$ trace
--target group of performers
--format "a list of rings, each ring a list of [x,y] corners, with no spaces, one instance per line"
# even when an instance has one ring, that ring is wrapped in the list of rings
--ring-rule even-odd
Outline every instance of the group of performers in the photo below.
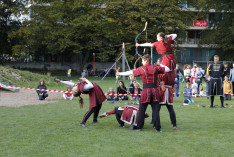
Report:
[[[162,64],[159,66],[151,64],[151,56],[147,54],[141,57],[143,66],[131,71],[123,72],[117,72],[116,75],[119,76],[123,76],[134,75],[134,77],[140,76],[142,77],[143,87],[139,108],[134,105],[127,105],[123,107],[116,107],[114,110],[106,112],[100,115],[100,117],[104,117],[112,114],[116,114],[116,118],[119,123],[121,127],[124,127],[124,123],[130,123],[132,129],[136,129],[138,131],[142,131],[144,124],[144,119],[150,115],[145,113],[147,108],[148,104],[150,104],[152,108],[152,119],[153,127],[157,133],[162,132],[161,130],[160,117],[159,113],[162,105],[166,105],[168,109],[172,125],[174,130],[177,130],[176,120],[176,116],[173,107],[173,93],[172,89],[176,75],[175,67],[176,63],[175,58],[172,52],[171,44],[173,44],[175,39],[177,35],[175,34],[167,35],[167,36],[162,33],[158,33],[157,38],[157,42],[152,43],[138,44],[137,42],[136,46],[147,46],[154,47],[158,53],[162,55]],[[106,99],[105,95],[100,87],[95,83],[91,82],[85,78],[81,78],[82,82],[77,84],[67,81],[61,81],[57,79],[55,81],[60,82],[72,86],[73,86],[72,92],[75,97],[79,97],[79,102],[81,109],[83,105],[83,99],[81,98],[81,94],[89,94],[89,111],[85,114],[80,126],[86,127],[86,122],[91,115],[94,114],[93,119],[93,123],[98,123],[97,119],[98,115],[103,103]]]

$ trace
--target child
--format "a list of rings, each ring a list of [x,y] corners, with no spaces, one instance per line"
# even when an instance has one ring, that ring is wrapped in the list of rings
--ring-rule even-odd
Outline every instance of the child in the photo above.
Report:
[[[37,95],[38,93],[39,100],[43,100],[47,97],[48,97],[47,91],[45,91],[37,90]],[[39,84],[37,87],[37,89],[47,89],[46,84],[45,86],[45,81],[42,79],[40,79]]]
[[[139,84],[136,82],[133,83],[134,87],[131,93],[132,94],[141,94],[142,89],[140,87],[139,89]],[[132,100],[135,101],[139,101],[140,97],[139,95],[132,95]]]
[[[188,101],[186,102],[190,103],[194,103],[194,100],[190,97],[192,97],[192,89],[190,88],[190,84],[188,81],[186,84],[186,88],[185,88],[183,93],[184,97],[184,102]],[[187,103],[184,103],[184,106],[186,104],[187,106]]]
[[[73,69],[69,68],[67,72],[68,81],[71,77],[71,70]]]
[[[194,95],[198,94],[198,88],[197,79],[195,78],[193,79],[192,90],[192,95]]]
[[[111,94],[107,96],[107,101],[117,101],[118,99],[116,95],[112,95],[112,94],[116,94],[115,93],[112,87],[110,87],[109,90],[108,94]]]
[[[224,100],[231,100],[231,94],[233,87],[232,86],[232,82],[230,82],[227,76],[225,76],[225,80],[223,82],[224,98]]]
[[[206,96],[205,90],[204,92],[202,87],[200,91],[200,96]]]
[[[82,74],[81,72],[81,76],[82,78],[86,77],[86,70],[83,70]]]
[[[65,100],[72,100],[74,96],[73,95],[71,92],[71,87],[69,85],[67,88],[67,91],[69,91],[69,93],[63,93],[63,96]]]

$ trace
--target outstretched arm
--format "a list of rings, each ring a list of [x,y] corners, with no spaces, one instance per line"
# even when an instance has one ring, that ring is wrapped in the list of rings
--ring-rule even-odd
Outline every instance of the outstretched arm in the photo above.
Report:
[[[87,83],[87,84],[84,85],[83,90],[84,91],[88,91],[94,87],[93,85],[88,79],[84,78],[80,78],[81,80]]]
[[[172,36],[172,40],[174,40],[177,36],[177,34],[169,34],[171,35],[166,35],[167,39],[168,38]]]
[[[126,76],[133,75],[133,71],[131,69],[130,71],[122,72],[117,72],[116,75],[119,76]]]
[[[139,47],[137,46],[146,47],[153,47],[153,44],[149,43],[145,43],[141,44],[135,43],[137,44],[134,46]]]

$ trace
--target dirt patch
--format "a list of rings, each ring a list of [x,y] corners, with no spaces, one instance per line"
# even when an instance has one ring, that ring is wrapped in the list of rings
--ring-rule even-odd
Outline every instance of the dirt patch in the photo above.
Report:
[[[13,92],[2,90],[0,88],[0,106],[17,107],[28,105],[36,105],[41,104],[52,103],[56,102],[62,97],[62,93],[55,93],[49,92],[49,97],[48,97],[44,100],[39,100],[37,95],[36,91],[29,90],[25,89],[20,89],[20,91],[15,93]]]

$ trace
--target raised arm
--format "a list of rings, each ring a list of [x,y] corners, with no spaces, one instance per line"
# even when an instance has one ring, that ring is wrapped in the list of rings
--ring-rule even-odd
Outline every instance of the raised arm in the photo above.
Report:
[[[171,35],[166,35],[167,39],[168,38],[172,36],[172,40],[174,40],[177,36],[177,34],[169,34]]]

